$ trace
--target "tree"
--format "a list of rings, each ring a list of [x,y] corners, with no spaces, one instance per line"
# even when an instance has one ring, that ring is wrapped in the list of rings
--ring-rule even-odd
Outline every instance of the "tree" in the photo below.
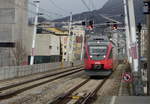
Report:
[[[26,61],[27,57],[27,53],[26,50],[21,41],[17,41],[15,45],[15,48],[12,49],[12,53],[14,57],[13,60],[13,64],[19,66],[20,65],[24,65],[22,64]]]

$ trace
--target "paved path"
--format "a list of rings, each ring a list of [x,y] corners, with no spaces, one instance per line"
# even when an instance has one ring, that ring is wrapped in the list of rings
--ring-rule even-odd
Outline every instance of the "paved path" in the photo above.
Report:
[[[143,97],[129,96],[122,96],[118,97],[114,96],[111,98],[111,100],[109,104],[150,104],[150,97]]]

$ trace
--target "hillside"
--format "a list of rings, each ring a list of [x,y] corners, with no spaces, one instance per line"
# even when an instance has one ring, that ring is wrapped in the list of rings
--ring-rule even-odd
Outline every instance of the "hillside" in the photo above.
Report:
[[[124,15],[123,17],[124,11],[123,4],[123,0],[109,0],[102,8],[98,10],[94,10],[93,12],[85,12],[78,14],[73,15],[73,19],[74,21],[83,20],[88,19],[86,20],[93,19],[94,19],[95,23],[103,23],[109,21],[100,16],[100,14],[102,14],[106,16],[110,16],[118,21],[123,22],[124,20]],[[140,22],[144,23],[144,16],[142,12],[143,5],[143,1],[141,0],[134,0],[135,2],[134,1],[135,9],[136,21],[137,23]],[[69,19],[69,17],[64,17],[66,18],[63,18],[55,20],[56,21],[68,21]],[[123,15],[121,16],[115,16],[117,15]]]

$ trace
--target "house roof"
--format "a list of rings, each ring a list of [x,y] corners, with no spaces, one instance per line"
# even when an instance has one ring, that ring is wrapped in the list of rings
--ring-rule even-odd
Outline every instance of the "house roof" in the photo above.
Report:
[[[55,35],[62,36],[68,36],[68,31],[65,30],[65,31],[58,28],[52,27],[44,27],[43,30],[45,30],[51,33],[54,33]]]

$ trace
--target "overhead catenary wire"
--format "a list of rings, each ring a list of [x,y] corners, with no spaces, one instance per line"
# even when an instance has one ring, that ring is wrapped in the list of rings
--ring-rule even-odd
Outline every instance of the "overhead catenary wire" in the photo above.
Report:
[[[89,0],[89,6],[91,11],[93,11],[95,8],[94,0]]]
[[[93,20],[93,22],[95,18],[93,17],[96,17],[96,14],[94,14],[94,9],[95,11],[96,7],[94,0],[88,0],[89,2],[88,1],[89,5],[84,1],[86,0],[81,0],[84,5],[91,13],[88,17],[87,20]],[[89,6],[90,4],[91,6],[92,7]]]
[[[111,18],[101,14],[99,14],[101,17],[113,22],[120,23],[121,23],[121,22]]]
[[[47,13],[53,15],[51,14],[59,16],[64,16],[62,14],[51,12],[43,8],[39,7],[39,10],[45,11]],[[27,3],[35,7],[37,6],[33,3],[31,2],[30,2]]]
[[[95,0],[91,0],[91,3],[92,7],[91,5],[92,11],[95,9],[94,6],[95,8],[94,1]]]
[[[17,3],[10,1],[6,1],[8,2],[13,5],[14,5],[18,8],[22,9],[27,12],[32,13],[30,14],[36,15],[36,13],[34,11],[30,10],[28,9],[30,8],[24,7],[18,3]],[[52,18],[49,14],[45,14],[47,17]]]
[[[9,3],[16,6],[16,7],[24,10],[25,11],[34,15],[35,15],[37,14],[33,11],[31,9],[30,11],[28,7],[24,7],[21,5],[20,4],[20,3],[13,2],[11,1],[6,1]],[[52,19],[52,15],[51,17],[52,14],[60,17],[61,16],[62,18],[62,15],[60,14],[55,13],[47,11],[46,9],[40,8],[39,9],[44,11],[44,13],[43,14],[51,19]],[[32,6],[36,6],[37,5],[33,5],[35,4],[30,2],[26,5],[31,4]]]
[[[51,19],[51,20],[55,18],[52,16],[52,14],[59,17],[62,15],[58,15],[45,10],[46,9],[40,8],[39,9],[39,15],[43,15]],[[33,5],[33,4],[31,5],[35,7],[37,7]],[[36,15],[35,11],[34,14],[35,15]]]
[[[91,11],[91,9],[90,8],[84,0],[81,0],[81,1],[88,10]]]
[[[53,5],[54,6],[60,10],[66,13],[69,13],[67,11],[56,4],[53,0],[49,0]]]

